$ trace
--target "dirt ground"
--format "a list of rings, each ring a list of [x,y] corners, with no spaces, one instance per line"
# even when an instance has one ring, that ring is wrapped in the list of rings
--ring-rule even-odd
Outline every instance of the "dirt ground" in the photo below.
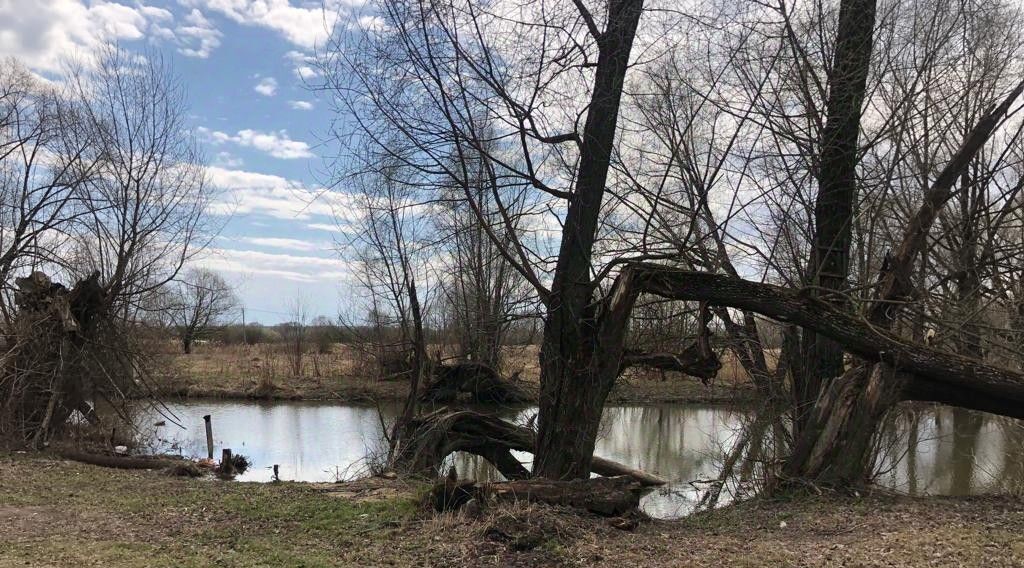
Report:
[[[364,354],[349,346],[338,344],[332,346],[329,353],[308,353],[304,355],[300,373],[296,374],[294,361],[281,345],[199,345],[193,354],[176,354],[172,356],[173,368],[154,385],[159,395],[199,398],[253,398],[331,400],[362,403],[404,399],[409,386],[404,381],[380,380]],[[619,379],[609,398],[612,403],[735,403],[750,400],[753,396],[753,388],[738,362],[726,355],[718,377],[708,386],[696,379],[676,373],[629,372]],[[517,372],[521,386],[528,392],[537,394],[539,378],[536,345],[509,349],[505,372],[510,375]]]
[[[167,477],[157,472],[112,470],[32,454],[0,454],[0,566],[757,566],[1024,566],[1024,501],[1009,497],[947,498],[911,498],[880,494],[856,496],[815,495],[785,500],[757,500],[677,521],[644,521],[632,532],[611,527],[610,520],[551,507],[519,504],[486,511],[479,517],[426,513],[416,504],[425,487],[418,483],[374,478],[347,484],[258,484]]]

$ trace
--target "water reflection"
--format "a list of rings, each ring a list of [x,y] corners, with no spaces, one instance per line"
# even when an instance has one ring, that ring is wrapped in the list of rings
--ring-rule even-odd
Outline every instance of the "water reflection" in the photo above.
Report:
[[[270,481],[272,464],[280,464],[282,479],[321,481],[350,478],[365,472],[365,457],[382,449],[382,427],[377,408],[309,402],[192,401],[169,406],[184,429],[171,423],[155,428],[162,448],[174,447],[186,455],[206,454],[202,415],[212,414],[217,451],[226,446],[251,458],[254,467],[240,478],[247,481]],[[1024,429],[1016,421],[957,409],[930,407],[904,409],[894,414],[879,440],[878,481],[883,486],[913,494],[960,495],[989,492],[1020,493],[1024,487]],[[695,405],[648,405],[606,407],[596,454],[663,476],[673,483],[646,496],[641,506],[651,515],[664,518],[688,514],[699,500],[701,491],[721,470],[723,457],[736,443],[748,416],[735,410]],[[450,460],[461,476],[493,481],[501,476],[483,460],[471,455],[456,455]],[[536,411],[528,408],[504,411],[505,418],[525,423]],[[395,416],[398,406],[382,407],[385,421]],[[147,422],[154,423],[161,419],[153,414]],[[518,457],[528,463],[530,456],[522,453]]]
[[[963,495],[987,493],[1021,493],[1024,488],[1024,426],[1016,420],[954,408],[937,407],[924,409],[907,409],[899,413],[881,438],[881,452],[878,462],[878,482],[882,485],[911,494],[946,495]]]

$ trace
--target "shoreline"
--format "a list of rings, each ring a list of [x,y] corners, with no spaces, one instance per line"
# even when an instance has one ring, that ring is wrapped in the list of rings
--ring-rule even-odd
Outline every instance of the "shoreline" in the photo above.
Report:
[[[250,401],[313,401],[352,404],[399,403],[404,401],[408,392],[406,388],[395,388],[393,383],[383,388],[368,387],[366,383],[328,390],[278,388],[271,392],[259,392],[255,389],[233,389],[194,385],[183,388],[153,388],[153,394],[159,398],[169,398],[181,400],[204,399]],[[756,393],[753,388],[717,387],[704,387],[694,378],[697,384],[692,388],[639,387],[635,385],[615,385],[605,404],[630,404],[643,405],[666,404],[698,404],[712,406],[747,406],[756,402]],[[536,389],[530,388],[531,399],[524,404],[534,405],[538,404]]]
[[[409,386],[403,381],[375,379],[376,368],[366,363],[363,355],[348,346],[337,344],[327,353],[309,353],[300,373],[296,374],[285,355],[275,346],[211,346],[190,354],[168,354],[168,373],[151,385],[155,395],[180,398],[213,398],[229,400],[311,400],[367,404],[405,400]],[[674,373],[666,374],[632,371],[619,377],[608,398],[607,403],[626,404],[686,403],[721,405],[748,404],[756,399],[756,391],[737,362],[728,357],[718,377],[706,386],[699,379]],[[506,376],[519,376],[514,382],[531,396],[535,405],[539,391],[539,371],[535,346],[508,351]]]

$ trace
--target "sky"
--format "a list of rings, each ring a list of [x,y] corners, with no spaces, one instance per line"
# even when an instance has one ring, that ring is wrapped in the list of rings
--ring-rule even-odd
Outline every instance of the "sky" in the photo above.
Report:
[[[223,228],[199,263],[215,269],[236,286],[248,322],[276,323],[289,320],[299,298],[311,316],[335,316],[348,305],[353,289],[349,272],[336,251],[340,234],[335,212],[345,214],[345,191],[326,193],[323,188],[329,145],[324,142],[332,115],[324,101],[317,98],[304,81],[315,82],[317,75],[309,59],[328,36],[324,10],[339,25],[351,25],[368,10],[357,0],[0,0],[0,58],[13,55],[43,77],[54,77],[64,58],[85,52],[102,41],[115,41],[124,49],[162,54],[188,90],[191,130],[207,155],[209,179],[223,191],[210,213]]]

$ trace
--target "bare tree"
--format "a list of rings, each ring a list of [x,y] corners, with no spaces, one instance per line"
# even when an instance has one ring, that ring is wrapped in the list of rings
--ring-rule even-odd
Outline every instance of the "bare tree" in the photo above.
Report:
[[[0,71],[0,136],[3,206],[0,213],[0,265],[9,351],[0,370],[0,391],[4,408],[3,430],[36,445],[59,433],[76,410],[93,423],[101,419],[101,407],[125,417],[121,401],[145,392],[154,361],[141,326],[161,290],[207,242],[205,210],[213,194],[205,179],[202,159],[185,123],[185,92],[166,65],[156,55],[139,56],[113,46],[103,46],[85,61],[68,65],[61,90],[33,84],[15,64]],[[52,280],[43,270],[75,282],[67,287]]]
[[[299,378],[303,377],[305,355],[308,348],[308,337],[309,333],[308,326],[310,319],[307,300],[302,296],[297,294],[295,298],[289,303],[289,313],[292,319],[280,326],[282,337],[284,341],[287,358],[290,364],[293,377]]]
[[[170,321],[182,344],[184,354],[191,354],[194,341],[209,333],[211,326],[224,323],[224,318],[236,308],[238,302],[231,286],[218,274],[212,270],[203,268],[195,268],[186,271],[183,278],[178,281],[167,306]]]
[[[978,348],[952,357],[912,341],[924,321],[941,311],[902,309],[915,302],[914,289],[932,293],[950,281],[962,301],[989,287],[1006,304],[1020,299],[1006,276],[985,275],[979,259],[997,256],[981,245],[1010,235],[1019,179],[1014,152],[1018,138],[1019,61],[1009,29],[998,26],[999,2],[878,3],[873,0],[743,5],[712,16],[693,8],[649,11],[650,29],[640,26],[643,2],[624,0],[590,8],[583,2],[540,2],[516,9],[468,0],[382,3],[386,26],[332,42],[320,60],[338,108],[356,118],[355,135],[339,137],[352,148],[372,147],[414,171],[420,189],[457,188],[501,257],[531,286],[544,311],[539,427],[534,474],[554,478],[588,476],[601,408],[628,355],[623,345],[636,302],[656,297],[689,304],[701,329],[713,313],[761,389],[771,396],[789,381],[794,442],[784,474],[843,484],[863,478],[878,419],[898,400],[935,400],[1012,415],[1024,388],[1024,378],[980,360]],[[790,323],[776,370],[769,374],[756,317]],[[505,230],[496,230],[478,193],[477,171],[484,171]],[[531,241],[511,226],[553,220],[554,237]],[[708,54],[671,70],[669,54],[692,43]],[[960,313],[959,338],[978,335],[978,323]],[[520,190],[529,190],[520,217],[509,207]],[[962,202],[955,216],[945,206],[959,193]],[[630,77],[635,77],[635,96],[623,97]],[[956,268],[937,276],[939,262]],[[845,353],[859,358],[847,371]]]
[[[143,297],[173,280],[181,269],[208,243],[214,229],[203,214],[216,192],[206,180],[200,152],[187,124],[184,88],[158,53],[139,55],[111,46],[100,49],[90,60],[69,67],[68,76],[82,114],[83,127],[75,134],[93,146],[99,157],[96,174],[78,187],[77,196],[88,212],[80,221],[69,264],[77,275],[99,270],[111,307],[129,318],[138,308]]]
[[[415,414],[420,386],[426,382],[429,365],[424,327],[427,286],[427,274],[422,244],[430,225],[418,211],[420,204],[415,198],[416,187],[409,171],[385,155],[378,170],[365,172],[359,177],[355,197],[359,215],[350,245],[358,263],[360,283],[367,292],[372,322],[378,333],[377,361],[388,361],[398,353],[404,372],[408,373],[410,389],[401,417],[394,427],[398,433]],[[388,336],[390,328],[398,331],[396,339]]]
[[[78,110],[65,92],[39,83],[16,60],[6,59],[0,72],[0,285],[3,298],[0,304],[5,325],[11,325],[13,302],[13,276],[28,268],[59,264],[68,239],[75,229],[74,224],[85,211],[77,194],[78,188],[95,174],[98,162],[97,153],[89,141],[68,134],[80,129]]]

